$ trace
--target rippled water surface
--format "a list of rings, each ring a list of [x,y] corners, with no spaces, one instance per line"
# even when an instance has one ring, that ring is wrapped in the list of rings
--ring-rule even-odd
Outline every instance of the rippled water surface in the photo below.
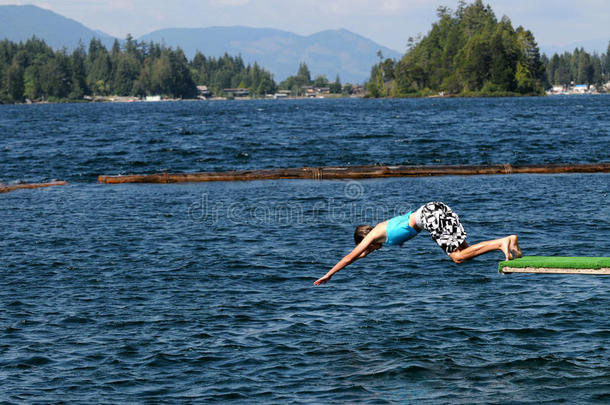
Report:
[[[517,233],[526,255],[610,256],[610,174],[536,175],[378,179],[359,181],[269,181],[159,185],[101,185],[95,183],[98,174],[173,172],[346,164],[444,164],[580,162],[610,161],[610,96],[561,98],[433,100],[338,100],[190,103],[0,106],[0,178],[1,182],[69,180],[68,186],[0,194],[1,251],[0,272],[0,402],[13,403],[445,403],[610,403],[610,277],[557,275],[499,275],[497,251],[456,266],[424,233],[400,248],[384,248],[337,274],[327,286],[314,288],[311,284],[354,246],[350,235],[358,223],[379,221],[432,200],[443,200],[459,213],[471,242]]]
[[[283,167],[372,164],[499,164],[598,162],[609,159],[610,139],[610,96],[569,98],[365,100],[275,100],[250,102],[90,104],[14,106],[0,106],[1,162],[0,181],[60,179],[71,181],[95,181],[100,174],[171,172],[186,172]]]

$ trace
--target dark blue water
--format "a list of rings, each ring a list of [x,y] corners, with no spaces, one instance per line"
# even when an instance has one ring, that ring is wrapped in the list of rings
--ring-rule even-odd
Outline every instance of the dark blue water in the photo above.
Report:
[[[350,181],[272,181],[159,185],[97,185],[97,174],[188,171],[345,164],[400,163],[407,164],[593,162],[610,161],[610,97],[437,100],[318,100],[312,101],[0,106],[0,180],[6,182],[66,179],[69,186],[0,194],[0,402],[9,403],[551,403],[608,403],[610,399],[610,278],[600,276],[536,275],[500,275],[496,268],[502,254],[494,252],[457,266],[423,233],[402,248],[384,248],[337,274],[327,286],[314,288],[311,284],[352,248],[351,234],[355,224],[379,221],[430,200],[443,200],[459,213],[472,242],[518,233],[525,254],[610,256],[610,174],[593,174],[415,178]]]
[[[571,98],[364,100],[318,100],[196,103],[43,105],[23,106],[0,106],[1,161],[0,182],[35,181],[57,178],[69,181],[95,181],[100,174],[206,171],[330,165],[381,164],[471,164],[582,163],[610,160],[610,96]]]

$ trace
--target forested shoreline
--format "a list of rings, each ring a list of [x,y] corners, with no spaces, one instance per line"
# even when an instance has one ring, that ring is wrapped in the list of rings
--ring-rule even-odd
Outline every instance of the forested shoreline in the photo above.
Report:
[[[572,52],[567,52],[560,54],[554,54],[550,59],[544,54],[542,59],[546,69],[546,80],[549,85],[558,85],[563,86],[571,83],[595,85],[598,89],[610,81],[610,43],[609,41],[607,52],[600,54],[595,53],[591,54],[582,49],[576,49]]]
[[[109,51],[98,38],[91,40],[87,49],[84,44],[70,53],[66,49],[54,50],[42,40],[34,37],[25,42],[0,41],[0,103],[20,103],[26,101],[74,101],[111,95],[139,97],[161,95],[167,98],[189,99],[197,97],[197,86],[206,86],[210,93],[223,96],[223,89],[247,89],[250,96],[263,97],[281,89],[294,96],[304,95],[306,86],[326,88],[330,93],[350,94],[352,84],[342,85],[338,74],[333,83],[321,74],[312,79],[306,63],[299,62],[297,74],[289,77],[278,85],[270,72],[256,63],[246,65],[240,56],[207,57],[198,51],[190,62],[182,50],[150,42],[140,42],[129,36],[121,45],[117,40]],[[366,97],[461,96],[542,95],[550,86],[577,84],[595,85],[600,90],[604,83],[610,82],[610,42],[606,54],[588,53],[583,48],[551,56],[541,55],[533,34],[522,27],[514,28],[507,16],[498,20],[491,7],[478,0],[468,5],[462,0],[455,11],[443,6],[437,9],[438,20],[426,36],[409,40],[408,50],[400,60],[386,59],[378,52],[379,62],[372,67],[370,78],[366,84]]]
[[[196,85],[205,84],[213,91],[233,87],[247,88],[254,95],[274,92],[277,87],[270,72],[257,65],[246,65],[241,58],[227,55],[216,58],[197,53],[189,62],[181,49],[174,49],[159,44],[139,42],[128,36],[122,47],[117,40],[111,49],[107,50],[98,39],[92,39],[86,52],[84,44],[69,54],[66,50],[55,51],[42,40],[35,37],[23,43],[16,43],[6,40],[0,42],[0,102],[9,103],[21,102],[26,99],[38,101],[82,100],[85,95],[96,96],[116,95],[121,96],[142,96],[158,94],[173,98],[195,98],[197,90]]]

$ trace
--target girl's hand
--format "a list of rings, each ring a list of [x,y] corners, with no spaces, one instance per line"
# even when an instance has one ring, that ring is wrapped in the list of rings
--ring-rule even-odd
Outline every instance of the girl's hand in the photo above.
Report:
[[[315,281],[314,284],[315,285],[321,285],[326,283],[330,280],[332,276],[326,275],[321,278]]]

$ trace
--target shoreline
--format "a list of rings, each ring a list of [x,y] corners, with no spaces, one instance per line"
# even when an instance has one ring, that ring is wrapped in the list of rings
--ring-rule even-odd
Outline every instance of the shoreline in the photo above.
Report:
[[[267,100],[271,101],[294,100],[362,99],[375,99],[379,100],[386,99],[396,100],[403,99],[448,99],[471,98],[483,98],[487,99],[500,98],[537,97],[544,98],[596,96],[608,96],[610,93],[561,93],[557,94],[509,94],[487,95],[468,94],[464,95],[449,95],[445,94],[427,95],[416,95],[404,97],[381,97],[377,98],[362,96],[333,96],[311,97],[306,96],[298,97],[284,97],[280,98],[262,97],[238,97],[234,98],[218,97],[206,99],[164,99],[152,101],[134,97],[116,96],[111,96],[93,100],[68,100],[50,101],[46,100],[42,101],[30,101],[19,103],[0,104],[1,105],[33,105],[56,104],[84,104],[107,103],[146,103],[153,104],[158,103],[181,102],[207,102],[230,101],[260,101]]]

